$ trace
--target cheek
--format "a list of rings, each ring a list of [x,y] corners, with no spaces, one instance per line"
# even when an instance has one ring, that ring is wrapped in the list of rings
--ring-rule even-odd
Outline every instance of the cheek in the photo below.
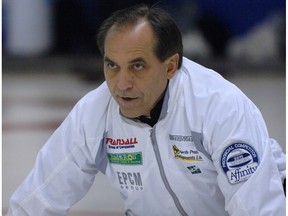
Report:
[[[162,93],[166,87],[168,80],[167,76],[166,75],[164,71],[163,73],[159,74],[158,77],[155,78],[154,88],[157,89],[159,89],[157,90],[162,92],[160,93]]]
[[[146,100],[151,102],[152,103],[153,103],[161,96],[165,89],[167,84],[167,79],[162,77],[160,78],[156,78],[151,82],[150,83],[143,86],[143,90],[145,90],[145,92]]]
[[[112,81],[114,80],[106,79],[106,82],[109,89],[112,95],[114,95],[115,89],[115,82]]]
[[[108,73],[104,72],[104,76],[107,84],[110,90],[110,91],[115,88],[115,84],[116,82],[115,78],[114,78]]]

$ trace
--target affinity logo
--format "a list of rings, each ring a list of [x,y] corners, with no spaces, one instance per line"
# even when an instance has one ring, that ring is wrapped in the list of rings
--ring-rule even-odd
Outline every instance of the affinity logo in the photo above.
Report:
[[[245,181],[250,178],[251,175],[256,171],[259,164],[259,161],[258,156],[256,152],[253,147],[245,143],[235,143],[230,145],[222,152],[221,159],[220,163],[223,170],[227,176],[228,180],[231,184],[239,183],[240,182]]]

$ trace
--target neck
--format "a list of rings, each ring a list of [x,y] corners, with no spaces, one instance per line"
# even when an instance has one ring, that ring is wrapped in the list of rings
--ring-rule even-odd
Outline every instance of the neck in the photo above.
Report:
[[[167,89],[169,81],[168,80],[167,85],[164,91],[156,103],[154,107],[150,112],[150,115],[143,115],[138,117],[137,119],[141,120],[140,121],[149,125],[152,127],[156,124],[160,116],[164,99]]]

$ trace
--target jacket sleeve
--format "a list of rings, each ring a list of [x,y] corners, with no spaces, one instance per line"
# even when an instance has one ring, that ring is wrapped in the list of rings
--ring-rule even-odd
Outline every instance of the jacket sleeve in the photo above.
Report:
[[[212,159],[218,174],[217,179],[219,186],[225,198],[225,208],[229,215],[235,216],[276,215],[280,216],[285,215],[285,199],[281,179],[286,175],[285,156],[282,152],[281,148],[275,140],[270,139],[263,119],[259,111],[253,103],[244,94],[232,94],[223,100],[220,98],[217,102],[219,106],[213,106],[213,109],[208,116],[206,124],[210,127],[206,132],[206,136],[209,137],[209,141],[206,140],[206,146],[212,157]]]
[[[39,152],[36,159],[35,166],[13,195],[10,201],[8,213],[9,216],[18,216],[27,215],[31,216],[66,215],[70,207],[77,202],[87,193],[93,182],[95,175],[98,171],[95,161],[95,156],[100,145],[103,133],[99,127],[96,134],[92,141],[93,145],[89,144],[86,133],[81,118],[81,109],[76,104],[76,106]],[[102,120],[98,118],[100,126]]]

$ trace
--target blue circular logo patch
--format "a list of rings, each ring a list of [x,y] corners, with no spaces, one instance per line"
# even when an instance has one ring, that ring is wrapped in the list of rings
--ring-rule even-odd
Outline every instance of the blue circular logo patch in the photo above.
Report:
[[[238,183],[246,180],[257,170],[258,164],[258,156],[256,152],[253,147],[247,144],[243,143],[234,143],[225,148],[221,156],[221,166],[227,177],[229,182],[232,184]]]

